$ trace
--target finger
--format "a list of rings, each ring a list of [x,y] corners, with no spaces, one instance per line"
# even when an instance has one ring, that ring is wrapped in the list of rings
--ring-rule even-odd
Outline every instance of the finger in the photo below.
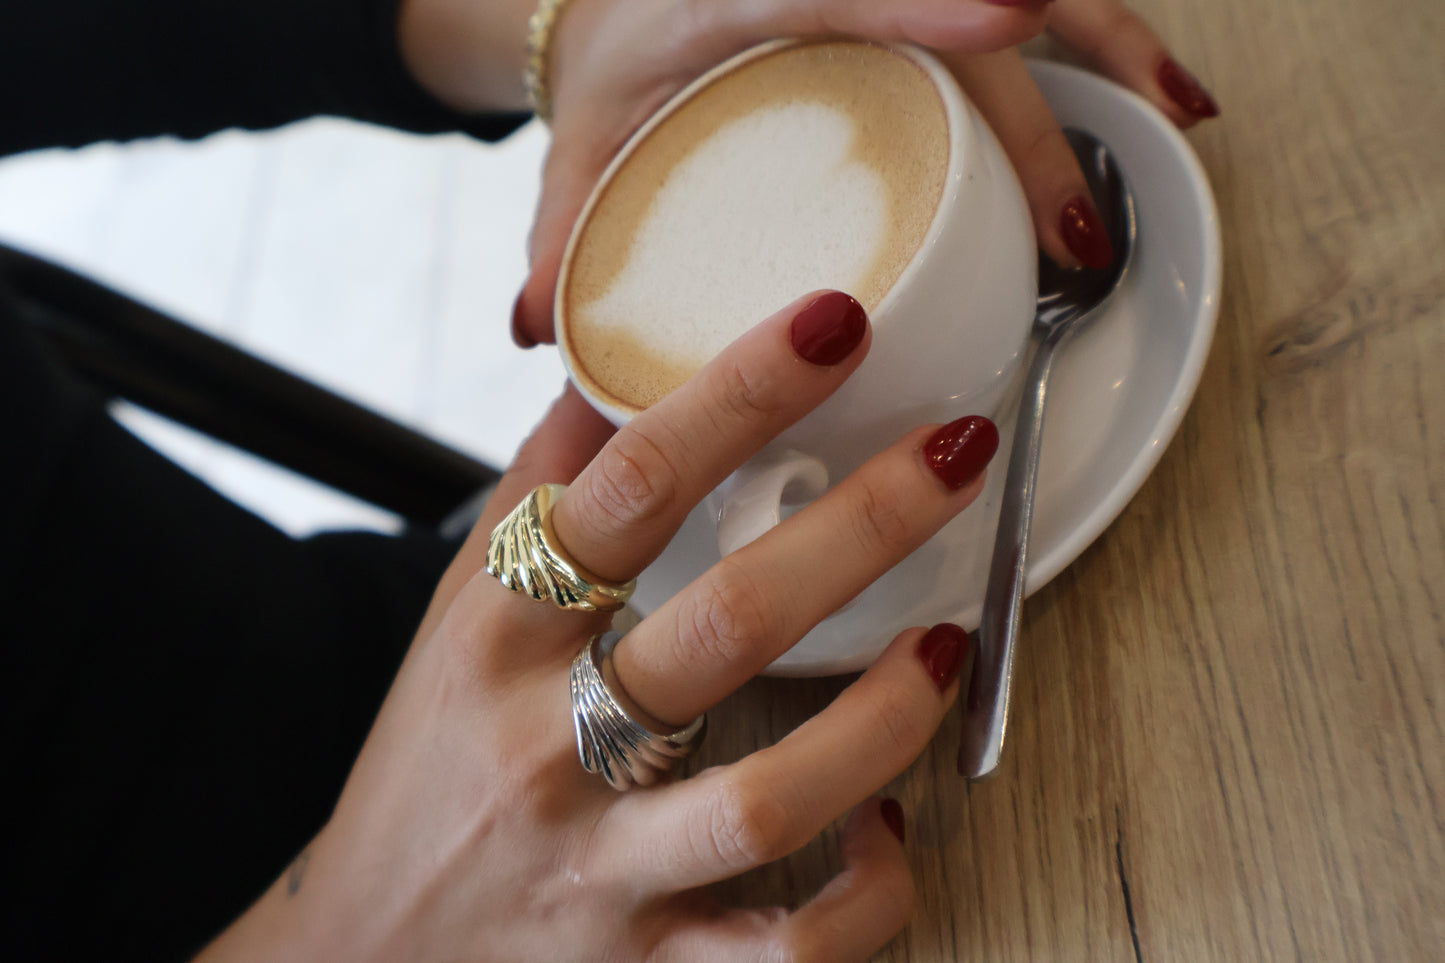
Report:
[[[1201,120],[1218,116],[1218,105],[1202,85],[1172,58],[1167,48],[1147,23],[1120,0],[1058,0],[1050,26],[1052,32],[1062,41],[1080,51],[1102,72],[1148,99],[1180,127],[1187,128]]]
[[[969,641],[962,629],[946,623],[929,630],[911,629],[899,635],[876,663],[829,706],[776,745],[661,790],[631,795],[606,818],[610,824],[598,856],[619,861],[661,891],[677,891],[726,878],[784,857],[812,840],[823,828],[906,769],[926,747],[958,693],[957,679]]]
[[[951,67],[971,99],[991,125],[1018,175],[1028,202],[1040,249],[1065,268],[1087,265],[1104,268],[1113,261],[1112,246],[1077,161],[1052,112],[1017,51],[1012,50],[978,57],[948,59]]]
[[[975,499],[982,487],[984,469],[998,447],[997,429],[986,418],[968,417],[939,428],[921,428],[868,462],[814,503],[711,568],[627,635],[614,651],[613,664],[620,687],[657,723],[679,728],[730,694],[798,641],[816,625],[908,555]],[[936,462],[943,452],[951,459],[945,467]]]
[[[489,534],[495,525],[535,487],[546,482],[568,482],[578,474],[617,430],[600,415],[569,384],[521,447],[512,465],[499,481],[479,519],[440,581],[422,624],[420,635],[427,636],[464,585],[485,568]]]
[[[871,799],[853,810],[839,834],[844,867],[810,902],[791,914],[780,910],[736,911],[682,929],[663,943],[661,957],[688,961],[755,959],[866,961],[888,944],[907,923],[915,901],[915,885],[902,847],[902,809],[895,800]]]
[[[615,151],[628,135],[628,131],[602,131],[585,122],[572,124],[569,118],[559,118],[543,169],[538,206],[528,241],[529,273],[514,305],[512,321],[512,339],[523,348],[555,342],[554,295],[565,248],[572,228],[593,187]]]
[[[855,808],[839,834],[844,868],[817,896],[780,925],[788,945],[802,949],[797,959],[868,961],[900,932],[911,917],[915,898],[914,881],[905,856],[903,812],[896,800],[872,799]]]
[[[604,578],[625,581],[635,576],[661,552],[693,507],[766,442],[807,413],[841,385],[866,355],[868,327],[865,310],[851,297],[835,292],[819,292],[799,300],[742,336],[689,381],[623,427],[553,508],[552,523],[558,540],[582,566]]]
[[[918,0],[889,3],[862,3],[845,0],[737,0],[728,4],[697,4],[715,15],[715,22],[704,25],[704,35],[735,37],[746,46],[779,36],[850,35],[886,43],[909,42],[936,49],[970,54],[1013,47],[1039,34],[1048,22],[1048,0]]]

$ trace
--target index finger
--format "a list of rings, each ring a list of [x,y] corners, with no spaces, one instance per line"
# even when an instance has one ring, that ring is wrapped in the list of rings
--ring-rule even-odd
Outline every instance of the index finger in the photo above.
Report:
[[[552,510],[553,531],[566,551],[588,571],[622,583],[639,574],[664,548],[692,508],[762,446],[825,399],[854,371],[864,356],[869,335],[866,313],[856,300],[838,292],[821,292],[806,296],[750,330],[683,385],[634,418],[582,472]]]

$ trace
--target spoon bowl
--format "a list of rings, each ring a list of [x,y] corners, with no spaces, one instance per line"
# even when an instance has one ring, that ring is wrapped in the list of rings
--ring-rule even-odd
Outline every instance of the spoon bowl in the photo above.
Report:
[[[1114,158],[1102,142],[1084,131],[1071,129],[1064,132],[1080,164],[1112,245],[1115,258],[1107,268],[1063,268],[1039,252],[1039,289],[1032,335],[1036,348],[1025,379],[1003,492],[1001,510],[978,633],[976,661],[964,705],[964,723],[958,763],[960,773],[975,780],[997,769],[1004,740],[1025,576],[1048,383],[1056,352],[1069,336],[1097,316],[1126,276],[1135,249],[1137,225],[1132,194]]]

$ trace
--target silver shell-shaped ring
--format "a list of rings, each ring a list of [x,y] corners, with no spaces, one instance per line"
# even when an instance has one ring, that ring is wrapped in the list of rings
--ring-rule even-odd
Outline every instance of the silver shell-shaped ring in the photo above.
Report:
[[[573,661],[570,680],[571,697],[579,756],[583,767],[588,773],[600,773],[614,789],[621,791],[655,784],[698,748],[706,732],[706,715],[701,715],[685,728],[669,734],[654,733],[634,717],[635,708],[624,693],[614,693],[605,681],[604,666],[621,635],[615,632],[606,632],[593,637]]]

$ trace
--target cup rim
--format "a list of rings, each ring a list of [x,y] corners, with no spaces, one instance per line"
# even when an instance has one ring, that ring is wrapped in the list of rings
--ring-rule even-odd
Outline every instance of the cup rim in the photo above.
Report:
[[[752,46],[712,67],[673,95],[664,105],[652,114],[628,139],[602,172],[573,224],[562,257],[553,298],[553,314],[557,348],[570,381],[594,408],[619,427],[646,409],[625,405],[592,389],[575,368],[571,352],[566,346],[565,329],[569,323],[565,309],[567,286],[577,245],[595,208],[616,174],[659,125],[718,79],[751,62],[796,47],[843,43],[859,44],[885,48],[910,60],[925,72],[943,104],[948,127],[949,158],[945,170],[944,190],[927,231],[895,282],[873,310],[873,315],[882,315],[891,309],[918,271],[926,253],[933,247],[944,228],[946,201],[951,186],[959,179],[961,166],[976,136],[971,109],[957,81],[937,57],[911,42],[890,44],[850,37],[818,38],[795,37],[774,39]]]

